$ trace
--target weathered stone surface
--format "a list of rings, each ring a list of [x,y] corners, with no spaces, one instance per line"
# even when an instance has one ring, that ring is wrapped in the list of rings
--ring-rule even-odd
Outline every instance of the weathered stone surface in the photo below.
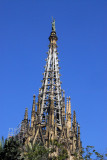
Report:
[[[29,143],[33,144],[36,142],[40,142],[40,141],[45,145],[43,146],[49,147],[51,142],[55,140],[59,143],[63,143],[68,151],[69,157],[68,159],[71,160],[73,159],[73,154],[76,152],[79,156],[82,146],[81,147],[80,134],[80,127],[77,123],[76,118],[76,114],[74,110],[72,125],[71,122],[71,101],[70,96],[67,100],[66,111],[65,113],[65,93],[61,88],[58,59],[57,55],[57,47],[56,42],[58,38],[57,38],[55,30],[52,30],[52,31],[49,38],[50,43],[49,45],[49,49],[46,66],[45,67],[45,72],[43,73],[44,77],[43,76],[42,86],[39,90],[38,101],[39,102],[35,103],[35,94],[33,97],[33,102],[31,116],[31,126],[28,121],[28,116],[27,109],[26,109],[24,118],[22,128],[25,126],[26,127],[26,131],[25,135],[26,135],[25,141],[25,145],[29,144]],[[37,104],[37,110],[35,110],[36,106]]]

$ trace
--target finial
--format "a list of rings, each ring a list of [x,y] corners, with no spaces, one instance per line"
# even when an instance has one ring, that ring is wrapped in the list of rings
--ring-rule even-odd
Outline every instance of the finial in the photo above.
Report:
[[[55,18],[54,20],[52,16],[52,31],[56,31],[55,26]]]
[[[25,111],[24,119],[28,119],[28,108],[26,108]]]
[[[68,102],[69,98],[67,96],[66,100],[67,98],[67,113],[68,111]]]
[[[69,108],[68,111],[70,115],[71,113],[71,100],[70,95],[68,99],[69,99]]]
[[[80,125],[78,123],[78,134],[80,134]]]
[[[65,91],[63,89],[63,97],[65,97]]]
[[[36,97],[34,93],[33,98],[33,102],[32,111],[35,111],[35,97]]]
[[[36,97],[34,93],[33,98],[35,101],[35,97]]]
[[[63,90],[64,95],[65,93],[65,91]]]
[[[67,102],[69,98],[67,96],[66,100],[67,98]]]
[[[55,21],[55,18],[54,20],[52,16],[52,23],[51,21],[52,25],[52,31],[49,37],[49,39],[51,46],[57,47],[56,42],[58,39],[56,35]]]

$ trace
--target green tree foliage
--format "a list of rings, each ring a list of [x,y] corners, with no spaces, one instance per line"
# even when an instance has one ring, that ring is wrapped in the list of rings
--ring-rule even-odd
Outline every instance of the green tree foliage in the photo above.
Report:
[[[48,148],[44,147],[44,145],[42,143],[36,144],[32,147],[32,146],[27,147],[27,152],[25,154],[25,159],[28,160],[66,160],[68,158],[68,154],[66,149],[65,148],[62,144],[58,144],[55,140],[52,144],[50,141],[50,147]]]
[[[106,160],[106,154],[104,155],[99,153],[95,150],[94,146],[87,146],[83,151],[84,155],[83,153],[84,157],[85,160],[89,160],[94,159],[91,157],[95,157],[96,160]]]
[[[66,144],[62,143],[64,144],[60,143],[59,143],[55,140],[52,144],[51,142],[50,149],[50,154],[56,153],[55,156],[54,156],[51,158],[49,159],[56,160],[66,160],[68,157],[68,153],[66,147],[65,149]]]
[[[70,157],[68,157],[68,153],[66,148],[66,144],[60,144],[56,141],[52,142],[50,142],[49,148],[46,148],[43,144],[39,142],[32,146],[32,145],[26,148],[26,152],[23,152],[23,145],[22,145],[13,137],[8,140],[4,140],[3,136],[0,140],[0,160],[65,160]],[[81,158],[77,152],[74,155],[74,160],[107,160],[107,154],[103,155],[99,153],[95,150],[94,146],[88,146],[85,148],[83,148],[80,154],[81,154]],[[22,158],[22,155],[24,155],[24,158]]]
[[[106,156],[107,158],[107,154],[104,155],[99,153],[95,150],[94,146],[87,146],[86,148],[82,148],[82,150],[80,154],[81,154],[81,157],[78,158],[78,154],[76,152],[74,155],[74,160],[107,160]]]
[[[18,141],[17,142],[13,136],[12,138],[11,138],[8,140],[6,139],[3,147],[1,152],[0,153],[0,160],[22,160],[21,155],[20,145]]]
[[[25,159],[28,160],[47,160],[48,155],[49,151],[49,150],[45,148],[42,144],[38,143],[40,144],[36,144],[33,146],[27,146],[27,149],[24,155],[25,155]]]

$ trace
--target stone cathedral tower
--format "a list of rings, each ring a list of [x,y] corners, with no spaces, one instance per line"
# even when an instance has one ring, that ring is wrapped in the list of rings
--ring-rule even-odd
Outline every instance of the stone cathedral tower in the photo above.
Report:
[[[72,157],[75,152],[79,153],[81,150],[82,144],[81,146],[80,135],[80,127],[77,123],[76,118],[76,114],[74,110],[73,114],[72,121],[71,123],[71,101],[70,96],[67,100],[66,106],[65,105],[65,93],[63,89],[61,89],[61,85],[59,69],[60,69],[59,64],[57,48],[57,44],[56,43],[58,39],[56,34],[55,27],[55,20],[53,20],[52,25],[52,31],[49,37],[49,42],[50,40],[48,55],[46,61],[45,72],[44,70],[43,76],[42,85],[40,89],[39,90],[38,101],[36,104],[35,99],[35,94],[33,97],[33,102],[31,116],[31,124],[28,118],[28,111],[26,108],[25,113],[24,119],[22,122],[21,130],[25,129],[24,130],[23,135],[25,142],[26,145],[30,143],[33,144],[38,141],[42,141],[43,145],[49,147],[50,141],[56,140],[60,143],[62,143],[66,144],[66,146],[69,156],[69,160],[73,158]],[[66,108],[66,112],[65,113],[65,108]]]

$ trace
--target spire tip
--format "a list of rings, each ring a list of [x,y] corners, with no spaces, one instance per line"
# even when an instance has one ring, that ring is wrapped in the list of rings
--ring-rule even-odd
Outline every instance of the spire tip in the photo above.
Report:
[[[55,26],[55,18],[54,20],[52,16],[52,31],[56,31]]]

